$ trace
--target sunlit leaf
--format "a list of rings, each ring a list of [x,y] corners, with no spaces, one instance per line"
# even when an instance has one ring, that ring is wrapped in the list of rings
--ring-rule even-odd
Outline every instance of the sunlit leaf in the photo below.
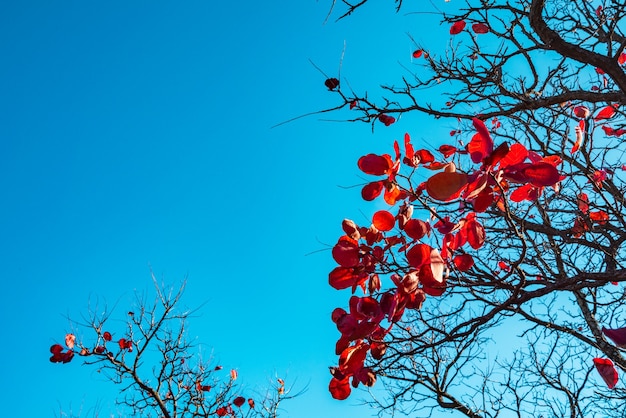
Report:
[[[74,334],[68,333],[65,337],[65,344],[67,348],[71,349],[74,347],[75,343],[76,337]]]
[[[389,231],[394,228],[395,222],[395,218],[389,211],[381,210],[376,212],[373,216],[373,224],[378,230],[383,231]]]
[[[418,269],[424,265],[430,263],[430,259],[432,247],[426,244],[418,243],[411,247],[407,252],[406,256],[409,263],[414,268]]]
[[[412,53],[412,57],[414,58],[418,58],[422,56],[423,52],[421,49],[417,49]]]
[[[457,198],[463,190],[463,188],[467,185],[468,179],[467,175],[465,173],[457,172],[440,172],[429,178],[426,182],[426,191],[431,198],[442,201],[448,201]]]
[[[351,386],[350,388],[349,378],[347,377],[341,380],[339,380],[333,377],[330,382],[329,386],[329,390],[333,398],[339,400],[344,400],[348,398],[351,392]]]
[[[598,113],[594,118],[594,120],[598,121],[599,120],[609,119],[613,117],[616,113],[616,111],[617,105],[609,105],[601,109]]]
[[[607,385],[609,389],[613,389],[616,385],[618,381],[618,375],[617,371],[614,366],[613,362],[609,359],[603,358],[594,358],[593,360],[594,364],[600,375]]]
[[[354,267],[358,265],[360,261],[359,251],[359,247],[355,240],[351,238],[346,236],[341,236],[336,245],[333,247],[332,252],[333,259],[342,267]]]

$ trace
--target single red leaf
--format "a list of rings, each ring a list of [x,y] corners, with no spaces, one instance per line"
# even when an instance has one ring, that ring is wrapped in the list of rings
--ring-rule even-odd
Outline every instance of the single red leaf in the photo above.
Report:
[[[430,258],[432,249],[433,248],[426,244],[418,243],[409,249],[406,254],[407,260],[411,266],[417,269],[421,268],[424,265],[430,263]]]
[[[384,186],[383,181],[372,182],[365,185],[361,191],[362,198],[366,201],[371,201],[375,199],[382,193]]]
[[[580,193],[577,197],[577,205],[579,210],[584,214],[588,213],[589,211],[589,199],[587,194],[585,193]]]
[[[329,78],[325,80],[325,86],[330,90],[335,90],[339,85],[339,80],[336,78]]]
[[[349,377],[343,378],[345,379],[340,380],[334,377],[333,377],[330,382],[329,386],[329,390],[333,398],[339,400],[344,400],[348,398],[351,392],[351,388],[349,382]]]
[[[418,58],[422,56],[423,52],[421,49],[417,49],[412,53],[412,57],[414,58]]]
[[[236,397],[233,401],[233,403],[235,406],[240,408],[245,402],[246,401],[244,397],[240,396],[238,397]]]
[[[385,210],[381,210],[376,212],[373,216],[373,224],[378,230],[383,231],[389,231],[394,228],[395,222],[395,217],[389,212]]]
[[[426,190],[430,197],[436,200],[447,201],[457,198],[461,193],[467,184],[468,180],[467,174],[454,171],[456,172],[441,172],[434,175],[426,181]]]
[[[455,266],[459,271],[464,272],[472,268],[474,264],[474,260],[472,256],[469,254],[459,254],[454,257],[453,262]]]
[[[618,375],[617,371],[614,366],[613,362],[609,359],[603,358],[594,358],[593,360],[594,364],[600,375],[607,385],[609,389],[613,389],[616,385],[618,381]]]
[[[439,152],[443,154],[444,158],[447,158],[455,154],[458,150],[456,147],[449,145],[443,145],[438,148]]]
[[[430,231],[430,225],[423,221],[415,219],[411,219],[405,224],[404,229],[406,235],[415,240],[419,240]]]
[[[109,333],[108,331],[103,333],[103,339],[108,342],[112,340],[112,336],[110,332]]]
[[[469,153],[471,158],[474,163],[480,163],[493,152],[494,144],[488,130],[482,121],[474,117],[473,122],[478,132],[472,138],[467,146],[467,150]]]
[[[369,154],[361,157],[358,161],[358,166],[364,173],[374,175],[382,175],[387,174],[393,165],[393,161],[392,161],[390,156],[386,154],[383,155]]]
[[[557,183],[561,180],[560,175],[554,165],[541,161],[540,162],[534,163],[527,166],[521,170],[521,174],[532,184],[539,187],[551,186]]]
[[[393,116],[391,116],[384,114],[380,114],[378,118],[385,126],[389,126],[397,121],[396,120]]]
[[[250,408],[250,409],[254,409],[255,407],[255,403],[253,399],[251,398],[250,397],[247,401]]]
[[[450,29],[450,34],[452,35],[456,35],[463,31],[466,25],[466,22],[462,20],[460,21],[458,21],[453,24]]]
[[[582,106],[576,106],[573,108],[573,112],[576,117],[581,118],[587,118],[589,117],[591,112],[589,108],[581,105]]]
[[[223,406],[218,408],[217,408],[216,412],[217,416],[221,417],[225,416],[229,414],[229,408]]]
[[[601,225],[604,225],[609,219],[609,215],[604,211],[600,210],[598,211],[594,211],[589,213],[589,218],[593,221]]]
[[[595,121],[601,120],[608,119],[612,118],[615,114],[617,105],[609,105],[600,110],[600,111],[594,118]]]
[[[332,257],[341,267],[354,267],[358,265],[360,261],[360,254],[359,247],[356,241],[351,238],[346,236],[342,236],[332,250]]]
[[[357,283],[359,278],[359,275],[355,273],[354,268],[342,267],[338,267],[329,272],[329,285],[338,290],[345,289],[351,287]]]
[[[72,349],[74,347],[76,338],[74,334],[68,333],[65,337],[65,345],[70,349]]]
[[[526,184],[519,187],[512,192],[510,196],[511,201],[516,202],[521,202],[526,200],[529,201],[536,201],[541,194],[541,189],[536,187],[531,184]]]
[[[602,332],[617,346],[621,348],[626,348],[626,328],[609,329],[602,326]]]
[[[485,231],[483,226],[473,218],[467,221],[464,227],[467,237],[467,241],[473,249],[477,249],[481,248],[484,243],[485,239]]]
[[[55,344],[50,347],[50,352],[56,355],[61,353],[64,349],[60,344]]]
[[[618,58],[618,62],[620,65],[624,65],[626,62],[626,53],[621,53],[619,57]]]
[[[474,23],[472,26],[473,31],[478,34],[485,34],[489,32],[489,27],[484,23]]]

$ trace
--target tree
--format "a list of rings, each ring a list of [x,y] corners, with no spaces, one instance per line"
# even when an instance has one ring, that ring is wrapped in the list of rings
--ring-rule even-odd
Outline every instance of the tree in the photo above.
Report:
[[[402,116],[412,111],[454,123],[448,145],[419,149],[408,133],[401,145],[396,140],[389,154],[366,154],[358,160],[358,168],[372,179],[361,189],[364,201],[383,198],[390,209],[376,211],[369,226],[343,221],[343,233],[331,252],[338,266],[328,274],[331,287],[352,290],[347,309],[336,308],[331,316],[341,335],[336,346],[339,364],[331,369],[330,393],[337,399],[347,399],[353,387],[373,385],[380,376],[386,387],[371,400],[383,413],[448,410],[471,417],[520,416],[626,416],[626,388],[617,380],[626,367],[626,291],[626,164],[625,157],[626,120],[622,105],[626,104],[626,4],[622,1],[519,0],[515,1],[469,0],[453,13],[438,11],[451,36],[451,49],[440,54],[416,43],[413,57],[420,60],[420,67],[396,84],[384,84],[386,95],[378,102],[365,92],[344,88],[343,80],[328,78],[324,84],[340,101],[333,108],[351,112],[345,119],[381,127],[401,122]],[[366,6],[369,0],[351,1],[331,2],[340,20]],[[437,6],[395,0],[397,10]]]
[[[125,314],[125,326],[122,330],[112,318],[112,312],[105,310],[101,313],[90,311],[83,324],[77,324],[80,330],[86,332],[84,337],[70,333],[66,334],[63,344],[57,343],[50,347],[52,363],[70,363],[78,354],[84,361],[84,365],[94,367],[112,383],[120,385],[120,397],[117,401],[123,416],[155,416],[168,418],[183,417],[277,417],[281,402],[298,395],[290,393],[283,380],[278,378],[265,393],[245,396],[237,382],[238,374],[235,368],[227,372],[218,365],[212,365],[193,352],[194,344],[187,340],[187,321],[194,312],[179,308],[184,289],[184,283],[178,288],[166,288],[157,284],[153,275],[156,291],[155,301],[151,303],[138,295],[136,306]]]

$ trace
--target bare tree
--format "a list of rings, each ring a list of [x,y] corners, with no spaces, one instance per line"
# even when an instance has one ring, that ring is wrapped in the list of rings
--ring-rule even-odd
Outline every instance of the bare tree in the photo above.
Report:
[[[226,372],[221,366],[211,364],[211,358],[203,359],[196,345],[188,339],[187,323],[195,311],[180,308],[184,284],[178,288],[159,286],[153,276],[156,292],[154,301],[147,300],[144,296],[137,295],[136,305],[125,313],[125,329],[121,330],[112,319],[113,311],[90,309],[83,322],[77,324],[79,330],[86,335],[78,339],[74,333],[66,334],[64,344],[54,344],[50,350],[52,354],[50,361],[58,363],[69,363],[77,355],[84,360],[82,364],[96,369],[112,383],[119,385],[118,411],[124,416],[161,417],[165,418],[222,416],[235,417],[278,417],[281,402],[295,396],[280,377],[273,382],[265,393],[243,395],[237,380],[239,375],[235,369]]]
[[[344,89],[342,80],[328,79],[325,85],[341,100],[335,107],[349,110],[348,120],[387,125],[401,122],[402,114],[418,112],[459,125],[451,134],[451,143],[435,149],[416,149],[407,135],[403,152],[398,143],[389,155],[366,154],[358,161],[362,172],[378,177],[362,188],[365,201],[383,197],[392,209],[375,213],[370,227],[343,221],[344,234],[332,251],[339,266],[330,273],[330,284],[337,289],[363,289],[365,295],[351,297],[349,310],[336,309],[332,317],[342,335],[336,347],[340,365],[332,369],[331,392],[340,399],[349,396],[351,386],[373,385],[378,375],[387,390],[372,401],[385,413],[435,415],[435,411],[448,410],[470,417],[521,416],[626,417],[626,388],[616,380],[626,367],[623,348],[626,344],[626,214],[625,115],[622,107],[626,102],[626,5],[622,0],[588,1],[540,0],[503,1],[469,0],[454,13],[441,13],[441,22],[449,28],[452,48],[441,53],[416,44],[414,55],[423,65],[397,83],[384,86],[387,96],[378,102],[365,93]],[[345,18],[369,2],[332,2],[334,12]],[[396,1],[397,10],[412,7],[420,11],[433,4]]]

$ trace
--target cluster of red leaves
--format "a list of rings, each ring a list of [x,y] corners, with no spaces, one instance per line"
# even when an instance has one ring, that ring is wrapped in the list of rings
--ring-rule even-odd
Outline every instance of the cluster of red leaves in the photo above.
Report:
[[[484,34],[489,33],[490,29],[488,25],[484,23],[479,22],[472,24],[472,30],[477,34]],[[466,25],[465,21],[461,20],[461,21],[454,22],[450,28],[450,35],[456,35],[460,33],[465,29]]]
[[[402,201],[395,214],[384,209],[374,213],[370,226],[359,226],[349,220],[344,220],[342,226],[344,233],[332,250],[332,256],[339,266],[329,273],[329,284],[337,290],[350,288],[354,294],[359,287],[367,296],[350,298],[348,311],[338,308],[333,311],[332,319],[341,335],[335,347],[340,363],[331,369],[332,378],[328,388],[335,399],[345,399],[350,395],[351,387],[370,386],[376,382],[376,374],[364,364],[369,355],[376,360],[382,358],[386,350],[385,337],[408,309],[419,310],[427,296],[437,297],[445,293],[449,268],[462,272],[473,268],[475,261],[466,249],[477,250],[485,243],[485,230],[477,216],[492,206],[504,210],[505,198],[517,202],[536,200],[546,187],[555,187],[565,178],[557,171],[562,159],[557,156],[542,157],[518,143],[495,146],[489,130],[483,121],[476,118],[472,122],[476,132],[464,150],[452,145],[443,145],[438,150],[442,157],[438,158],[427,150],[414,148],[407,133],[404,139],[404,156],[398,142],[394,142],[395,156],[368,154],[359,159],[358,167],[365,174],[382,177],[366,184],[360,192],[364,200],[371,201],[382,195],[387,205],[394,206]],[[412,201],[425,193],[435,202],[462,201],[460,218],[454,221],[448,216],[437,219],[435,224],[412,218],[413,208]],[[402,165],[412,170],[422,168],[436,172],[416,187],[402,188],[397,180]],[[455,164],[446,160],[455,155],[469,157],[475,170],[468,172],[457,171]],[[433,230],[442,236],[440,249],[421,241],[429,238]],[[389,277],[392,287],[382,291],[380,273],[393,272]],[[404,256],[406,262],[400,273],[397,267],[398,256]],[[505,261],[500,261],[499,268],[505,272],[512,270]],[[492,125],[494,129],[500,124],[496,121]]]
[[[54,363],[67,363],[71,361],[75,353],[73,350],[76,344],[76,338],[74,334],[67,334],[65,337],[65,344],[68,349],[66,352],[60,344],[55,344],[50,347],[50,351],[53,355],[49,360]],[[108,356],[112,356],[111,352],[107,350],[106,343],[112,341],[112,337],[111,333],[107,331],[102,334],[102,339],[104,343],[96,345],[92,351],[83,346],[78,353],[82,356],[88,356],[93,354],[100,355],[104,354]],[[118,345],[120,350],[126,350],[129,352],[133,352],[133,344],[132,340],[122,338],[118,340]]]

